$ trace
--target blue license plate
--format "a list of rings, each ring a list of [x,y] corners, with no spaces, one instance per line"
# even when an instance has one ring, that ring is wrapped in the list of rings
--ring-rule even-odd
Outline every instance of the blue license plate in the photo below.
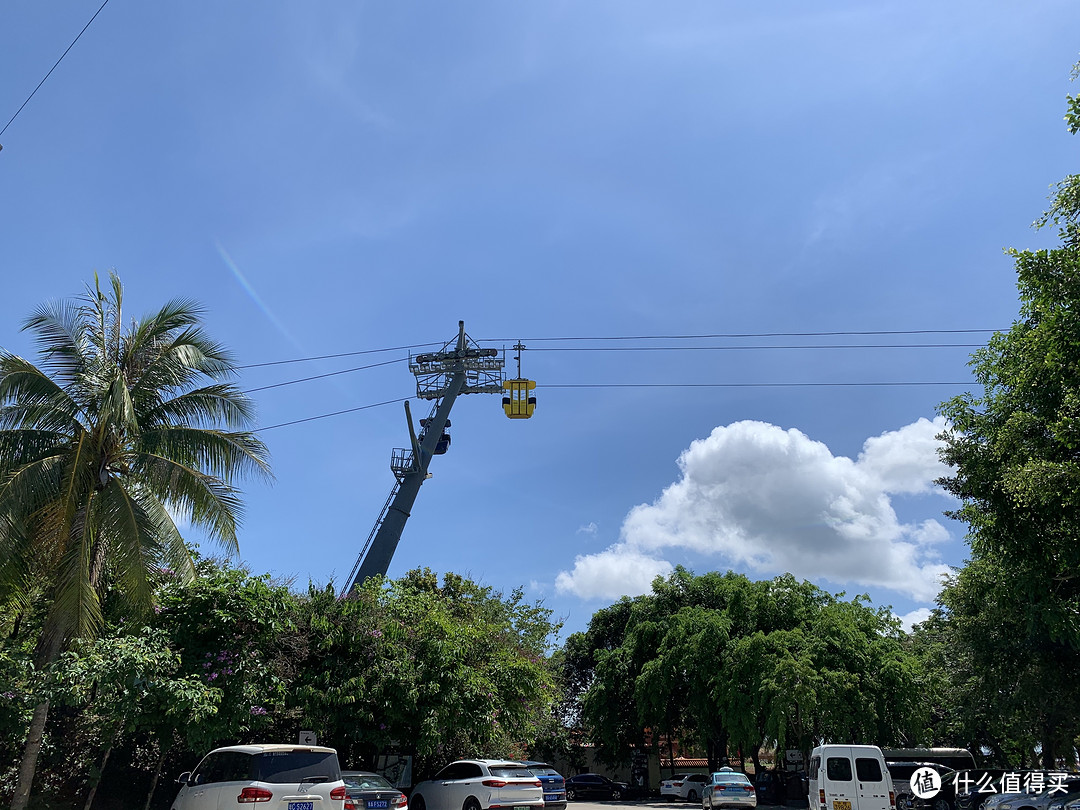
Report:
[[[553,793],[544,793],[543,797],[545,801],[555,801],[559,799],[559,794]]]
[[[368,810],[385,810],[388,806],[388,800],[369,800],[365,802]]]
[[[314,802],[310,801],[302,801],[298,802],[288,802],[287,810],[314,810]]]

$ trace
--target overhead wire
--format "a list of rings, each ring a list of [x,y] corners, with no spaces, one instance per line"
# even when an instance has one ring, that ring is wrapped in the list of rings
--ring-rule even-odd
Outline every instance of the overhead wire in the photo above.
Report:
[[[327,418],[331,417],[365,410],[373,408],[407,401],[410,397],[399,398],[333,412],[289,421],[272,425],[255,428],[252,432],[261,432]]]
[[[399,358],[394,360],[341,370],[273,384],[247,389],[242,392],[246,394],[278,388],[296,384],[345,374],[368,369],[401,363],[403,360]]]
[[[46,74],[26,99],[0,131],[0,136],[2,136],[9,126],[18,116],[53,72],[74,46],[104,8],[108,4],[109,0],[105,0],[102,4],[74,39],[68,46],[53,66]]]
[[[723,333],[690,335],[655,335],[586,337],[582,336],[550,337],[500,338],[483,339],[477,342],[490,342],[525,341],[536,342],[609,340],[613,341],[675,339],[681,340],[762,338],[771,337],[813,337],[858,336],[912,335],[923,334],[960,334],[993,333],[1001,330],[987,329],[929,329],[927,330],[881,330],[859,331],[847,330],[804,332]]]
[[[443,343],[431,342],[426,343],[357,351],[284,360],[249,364],[236,366],[237,369],[247,369],[321,360],[332,359],[370,354],[383,353],[392,351],[409,350],[417,348],[425,348],[443,345]]]
[[[787,388],[949,386],[969,386],[972,382],[930,381],[869,381],[862,382],[640,383],[615,383],[545,384],[544,389],[693,388]],[[727,338],[858,336],[979,333],[992,333],[999,330],[977,329],[956,329],[952,330],[903,330],[747,333],[736,333],[701,335],[653,335],[588,337],[528,338],[514,341],[552,342],[559,341],[687,340]],[[981,348],[983,344],[946,343],[882,344],[843,344],[826,344],[723,346],[651,346],[522,348],[528,351],[710,351],[743,350],[866,349]],[[445,342],[424,343],[241,365],[237,369],[247,369],[438,346]],[[396,359],[247,389],[245,393],[254,393],[402,362],[404,358]],[[261,427],[256,431],[264,431],[323,419],[405,401],[410,398],[404,397]],[[476,342],[498,342],[497,339]]]
[[[946,344],[827,344],[781,345],[685,346],[573,347],[558,347],[526,348],[527,351],[546,352],[620,352],[643,351],[681,351],[774,350],[829,349],[895,349],[950,348],[980,348],[985,344],[944,343]]]
[[[477,340],[476,343],[502,343],[523,341],[540,342],[553,342],[659,340],[741,339],[748,338],[793,337],[876,336],[896,335],[993,333],[1001,330],[985,329],[943,329],[939,330],[894,330],[856,331],[844,330],[812,332],[717,333],[713,334],[687,335],[594,336],[537,337],[527,338],[492,338]],[[248,369],[397,351],[424,348],[445,345],[445,340],[424,343],[296,358],[239,365],[237,369]],[[972,348],[971,344],[915,344],[919,346],[929,345]],[[525,348],[529,351],[540,351],[540,349]],[[788,348],[768,346],[764,348]]]
[[[783,387],[884,387],[895,386],[899,387],[914,386],[970,386],[973,382],[927,381],[879,381],[875,382],[786,382],[774,383],[766,382],[744,383],[607,383],[585,384],[544,384],[543,389],[592,389],[615,388],[760,388]]]

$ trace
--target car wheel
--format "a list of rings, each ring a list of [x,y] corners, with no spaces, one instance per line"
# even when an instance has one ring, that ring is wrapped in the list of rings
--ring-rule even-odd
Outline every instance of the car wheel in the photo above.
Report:
[[[691,789],[687,795],[687,801],[692,803],[698,801],[699,797],[696,790]],[[937,810],[937,808],[934,809]]]
[[[932,810],[952,810],[952,806],[948,799],[943,797],[937,797],[932,804]]]
[[[566,797],[568,801],[576,801],[577,796],[576,795],[576,791],[572,788],[566,788]]]
[[[621,791],[617,790],[612,790],[611,798],[615,801],[619,801],[622,797]]]
[[[473,797],[469,797],[463,804],[462,810],[481,810],[481,806],[478,800]]]
[[[426,805],[423,796],[415,796],[409,798],[409,804],[410,810],[426,810]]]

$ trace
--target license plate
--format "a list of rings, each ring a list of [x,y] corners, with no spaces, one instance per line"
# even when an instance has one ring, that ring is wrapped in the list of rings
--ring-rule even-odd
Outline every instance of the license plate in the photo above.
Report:
[[[383,809],[388,808],[388,800],[367,800],[366,803],[366,807],[370,810]]]
[[[550,794],[544,794],[543,797],[545,801],[554,801],[559,799],[559,794],[552,793]]]
[[[852,805],[850,801],[844,800],[834,800],[833,805],[833,810],[852,810]]]
[[[301,801],[299,802],[288,802],[287,806],[287,810],[314,810],[314,801]]]

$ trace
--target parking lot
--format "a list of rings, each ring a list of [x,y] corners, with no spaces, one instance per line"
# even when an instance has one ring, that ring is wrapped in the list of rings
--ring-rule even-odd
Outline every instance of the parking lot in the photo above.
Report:
[[[634,799],[615,801],[576,801],[568,803],[567,810],[610,810],[621,807],[652,808],[659,810],[700,810],[701,806],[700,802],[692,804],[684,801],[673,801],[652,797],[644,799]],[[759,810],[784,807],[795,808],[807,808],[807,803],[804,798],[802,801],[790,801],[783,805],[768,805],[762,804],[758,805]]]

